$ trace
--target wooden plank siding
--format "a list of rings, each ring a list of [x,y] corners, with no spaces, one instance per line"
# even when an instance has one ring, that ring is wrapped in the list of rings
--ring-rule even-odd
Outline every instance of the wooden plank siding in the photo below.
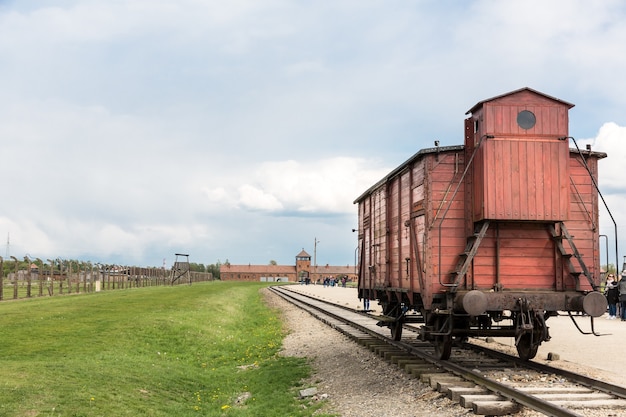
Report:
[[[398,225],[400,217],[400,182],[399,177],[395,177],[388,185],[389,194],[388,215],[389,222],[387,226],[389,233],[390,240],[388,242],[389,255],[385,260],[385,262],[388,266],[388,286],[395,288],[400,288],[400,284],[398,275],[397,266],[395,260],[399,253],[399,239],[401,232]]]
[[[440,283],[450,283],[450,272],[454,270],[459,257],[466,245],[465,220],[467,212],[464,199],[465,185],[461,177],[464,170],[464,150],[459,149],[444,153],[432,154],[425,157],[424,162],[428,196],[426,222],[428,226],[419,238],[424,239],[427,243],[425,265],[425,294],[422,294],[426,308],[430,308],[433,294],[445,291],[446,287]]]
[[[373,194],[370,203],[371,216],[372,218],[370,236],[370,244],[368,248],[369,261],[366,265],[373,268],[370,269],[372,275],[371,279],[374,286],[386,286],[385,284],[387,273],[385,260],[387,255],[386,251],[387,243],[387,235],[386,231],[387,227],[387,205],[386,188],[383,186]]]
[[[561,103],[533,94],[523,94],[516,97],[515,102],[511,102],[507,99],[503,99],[495,100],[485,105],[484,112],[487,123],[485,127],[487,132],[492,132],[495,136],[507,135],[532,136],[558,136],[568,129],[568,106],[565,106]],[[517,114],[523,110],[530,110],[536,115],[537,120],[541,119],[543,123],[537,123],[532,129],[522,129],[517,123]],[[520,101],[525,102],[520,105]]]
[[[516,289],[520,290],[555,289],[554,255],[555,251],[553,242],[544,223],[496,223],[489,230],[478,251],[473,263],[474,289],[492,290],[497,282],[506,290]]]
[[[482,167],[483,171],[480,176],[482,183],[474,184],[483,192],[475,192],[477,196],[483,194],[484,201],[477,200],[475,207],[478,211],[474,220],[490,219],[495,220],[531,220],[550,221],[567,219],[569,206],[568,195],[569,171],[567,142],[553,138],[549,140],[525,140],[507,137],[497,137],[485,140],[482,145],[485,149],[480,153],[478,162]]]
[[[570,188],[571,198],[570,220],[565,224],[569,232],[574,238],[576,246],[592,276],[599,277],[601,268],[599,246],[599,214],[597,210],[599,197],[592,180],[582,162],[579,154],[572,151],[570,160],[571,180]],[[586,161],[593,175],[597,178],[598,166],[598,159],[590,156]],[[582,281],[584,289],[591,289],[586,281]]]

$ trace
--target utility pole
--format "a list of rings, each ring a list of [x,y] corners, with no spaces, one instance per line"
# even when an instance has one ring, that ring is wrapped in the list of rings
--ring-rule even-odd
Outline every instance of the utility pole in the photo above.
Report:
[[[317,271],[316,251],[317,245],[317,244],[321,242],[320,241],[319,242],[315,236],[314,249],[314,266]]]

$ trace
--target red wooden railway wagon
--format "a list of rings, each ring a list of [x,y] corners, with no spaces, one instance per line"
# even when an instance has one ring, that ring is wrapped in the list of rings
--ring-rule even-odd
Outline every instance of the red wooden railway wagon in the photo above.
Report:
[[[545,320],[561,311],[580,312],[596,318],[606,311],[606,298],[597,290],[600,284],[597,164],[607,154],[569,148],[568,111],[573,105],[528,88],[524,88],[477,103],[470,109],[465,124],[465,145],[422,149],[356,199],[359,217],[359,298],[379,301],[383,309],[381,324],[390,327],[392,336],[399,340],[404,322],[423,322],[420,338],[434,342],[436,356],[448,359],[454,341],[473,336],[498,336],[515,337],[518,353],[522,359],[533,359],[540,344],[550,338]]]

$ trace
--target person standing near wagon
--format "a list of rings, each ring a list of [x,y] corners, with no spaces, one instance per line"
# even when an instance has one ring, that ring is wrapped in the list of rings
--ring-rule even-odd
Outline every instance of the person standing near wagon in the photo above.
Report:
[[[620,306],[620,312],[621,320],[626,322],[626,269],[622,274],[621,278],[617,285],[618,287]]]
[[[616,283],[614,274],[608,274],[607,278],[605,290],[605,295],[607,299],[608,307],[609,311],[609,315],[608,319],[615,319],[617,311],[617,304],[619,301],[619,292],[617,283]]]

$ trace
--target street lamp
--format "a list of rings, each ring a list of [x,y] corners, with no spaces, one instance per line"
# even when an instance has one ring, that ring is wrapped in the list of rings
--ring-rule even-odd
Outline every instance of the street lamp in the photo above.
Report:
[[[316,254],[317,244],[321,242],[315,237],[314,244],[314,273],[317,274],[317,267]],[[315,283],[314,277],[311,277],[311,278]]]
[[[316,252],[317,244],[321,242],[315,237],[314,244],[314,265],[316,269],[317,267],[316,256]]]
[[[354,261],[355,275],[359,274],[358,273],[357,265],[358,259],[359,247],[358,242],[354,252]],[[358,231],[358,229],[353,228],[352,231],[353,233]]]

